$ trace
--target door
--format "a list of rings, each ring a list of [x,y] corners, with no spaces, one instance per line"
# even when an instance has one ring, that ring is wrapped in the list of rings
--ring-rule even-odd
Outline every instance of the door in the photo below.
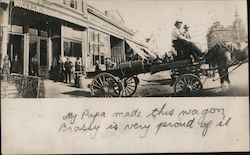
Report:
[[[49,68],[48,61],[49,61],[48,58],[49,58],[48,51],[48,39],[42,39],[42,38],[38,41],[40,41],[39,54],[39,58],[40,72],[40,76],[47,77],[48,77],[49,73],[48,75]]]
[[[37,58],[38,48],[38,38],[36,37],[30,37],[29,44],[29,75],[32,75],[31,68],[32,61],[34,61],[34,58]]]
[[[25,58],[23,58],[24,54],[23,56],[24,50],[24,39],[23,35],[10,34],[9,39],[7,53],[9,56],[9,58],[11,62],[13,61],[15,56],[17,55],[18,56],[18,60],[19,64],[18,73],[23,74],[24,63],[23,59]]]
[[[125,62],[125,56],[124,45],[123,47],[124,43],[123,40],[116,38],[111,36],[110,38],[111,50],[111,61],[116,62],[118,64],[119,64],[123,62]]]
[[[35,36],[37,37],[30,37],[29,50],[29,68],[30,74],[31,76],[30,66],[34,58],[37,58],[39,67],[39,76],[42,77],[48,77],[49,74],[48,73],[49,69],[48,62],[49,57],[48,52],[48,40],[47,38],[39,37]]]

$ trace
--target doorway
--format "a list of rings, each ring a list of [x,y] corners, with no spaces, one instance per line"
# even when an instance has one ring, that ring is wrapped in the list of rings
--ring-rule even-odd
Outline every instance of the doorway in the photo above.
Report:
[[[32,75],[31,72],[31,64],[33,60],[34,62],[34,58],[37,58],[39,70],[38,72],[40,77],[48,77],[49,65],[48,66],[49,53],[48,38],[44,37],[34,36],[36,37],[30,37],[29,46],[29,74]]]
[[[9,41],[7,51],[8,56],[9,54],[9,59],[11,62],[15,59],[14,58],[16,54],[18,56],[19,66],[18,73],[23,74],[24,59],[23,55],[24,51],[24,37],[23,35],[15,34],[10,34],[9,37]]]
[[[111,36],[110,37],[111,54],[111,59],[112,61],[117,63],[118,64],[123,63],[121,62],[125,62],[125,56],[124,45],[124,41],[118,38]]]

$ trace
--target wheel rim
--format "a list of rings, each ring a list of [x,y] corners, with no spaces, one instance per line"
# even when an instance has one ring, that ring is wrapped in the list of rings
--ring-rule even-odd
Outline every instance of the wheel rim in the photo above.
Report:
[[[138,78],[136,77],[130,77],[122,79],[124,87],[123,92],[122,90],[122,95],[123,97],[127,97],[132,96],[135,92],[137,88],[138,82]]]
[[[185,96],[186,95],[190,96],[191,94],[191,96],[200,94],[203,88],[202,84],[198,77],[191,74],[183,74],[185,75],[181,75],[176,81],[174,86],[175,94],[180,93],[180,94]]]
[[[121,82],[117,80],[114,76],[108,73],[100,73],[102,74],[98,74],[93,80],[91,84],[91,94],[92,96],[105,97],[117,97],[121,96],[121,93],[123,89],[123,86]]]

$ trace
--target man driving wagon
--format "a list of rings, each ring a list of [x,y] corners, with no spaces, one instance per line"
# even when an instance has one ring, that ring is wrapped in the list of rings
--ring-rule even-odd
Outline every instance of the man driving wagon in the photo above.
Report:
[[[198,61],[200,60],[200,56],[202,56],[202,53],[200,49],[195,45],[187,31],[188,31],[189,26],[185,25],[185,31],[183,34],[181,31],[182,22],[177,20],[174,25],[175,27],[173,30],[171,34],[172,48],[172,49],[174,60],[183,60],[193,58],[196,60],[194,61]]]

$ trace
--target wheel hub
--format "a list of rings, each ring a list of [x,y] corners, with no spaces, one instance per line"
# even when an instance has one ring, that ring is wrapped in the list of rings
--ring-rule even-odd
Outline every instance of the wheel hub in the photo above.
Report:
[[[109,87],[108,83],[105,82],[103,85],[103,89],[105,93],[109,92]]]
[[[192,85],[188,85],[187,88],[189,92],[190,90],[190,93],[193,89]]]

